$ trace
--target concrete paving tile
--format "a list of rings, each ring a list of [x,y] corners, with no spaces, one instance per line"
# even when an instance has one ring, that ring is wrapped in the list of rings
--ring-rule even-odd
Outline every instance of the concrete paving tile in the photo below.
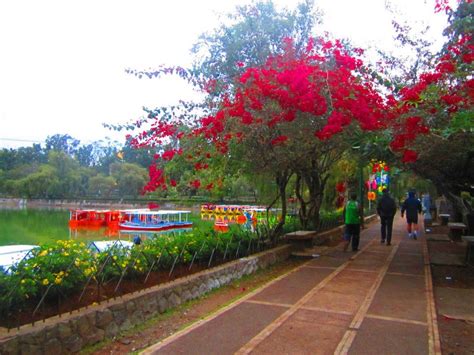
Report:
[[[417,275],[424,275],[424,260],[423,255],[407,254],[399,253],[398,250],[388,269],[388,273],[403,273]]]
[[[417,355],[428,354],[428,334],[426,326],[390,321],[365,318],[349,350],[349,354],[364,354],[371,355],[392,354]]]
[[[377,273],[372,273],[347,269],[342,271],[327,284],[322,290],[346,294],[350,294],[356,296],[366,295],[368,291],[374,282],[377,276]]]
[[[336,314],[331,314],[324,312],[304,310],[299,310],[266,339],[256,347],[252,353],[257,354],[333,354],[339,342],[351,321],[351,316]]]
[[[374,252],[366,251],[350,263],[347,269],[357,269],[372,270],[376,271],[381,268],[384,264],[388,256],[388,252],[387,254],[378,253]]]
[[[255,336],[263,329],[286,310],[281,307],[277,307],[247,303],[244,302],[222,314],[218,317],[193,330],[193,331],[178,338],[175,341],[154,352],[158,354],[232,354],[239,349]]]
[[[360,272],[348,270],[344,270],[339,274],[324,287],[306,302],[303,306],[321,308],[333,311],[338,311],[349,312],[353,314],[358,310],[367,295],[370,288],[375,281],[377,274],[375,273]]]
[[[403,253],[414,254],[418,254],[423,255],[423,246],[421,241],[420,240],[416,240],[410,239],[406,238],[408,239],[402,239],[399,245],[398,250],[397,252],[403,254]]]
[[[418,277],[387,274],[381,284],[369,309],[368,314],[380,315],[382,316],[427,322],[427,317],[426,313],[427,307],[427,302],[425,292],[425,281],[424,277]]]
[[[325,290],[321,290],[305,303],[304,306],[309,307],[319,308],[325,309],[329,311],[340,312],[348,312],[351,314],[355,314],[362,304],[364,300],[365,296],[356,298],[353,294],[344,294]]]
[[[337,268],[349,259],[350,255],[345,255],[341,252],[338,253],[340,254],[333,253],[330,255],[326,255],[318,257],[320,258],[315,258],[310,261],[309,261],[308,265],[310,266],[314,266],[333,267]]]
[[[250,299],[252,300],[288,304],[294,304],[334,270],[328,269],[306,268],[304,267],[299,270],[291,274],[269,286]]]

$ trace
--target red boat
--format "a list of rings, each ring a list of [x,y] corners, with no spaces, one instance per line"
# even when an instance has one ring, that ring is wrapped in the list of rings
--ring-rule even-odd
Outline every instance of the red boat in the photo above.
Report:
[[[69,224],[70,228],[91,227],[99,227],[106,226],[110,228],[118,228],[119,223],[121,218],[121,211],[117,210],[71,210],[70,215]]]

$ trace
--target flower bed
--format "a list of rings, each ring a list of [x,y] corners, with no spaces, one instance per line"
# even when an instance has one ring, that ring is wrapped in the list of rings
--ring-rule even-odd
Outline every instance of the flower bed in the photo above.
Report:
[[[9,328],[73,310],[94,303],[99,303],[105,299],[117,296],[168,281],[180,276],[190,274],[221,263],[252,254],[274,245],[260,228],[254,233],[241,229],[232,229],[227,233],[219,234],[208,232],[195,231],[187,234],[162,236],[145,240],[139,245],[125,245],[119,241],[102,250],[94,245],[72,240],[60,241],[34,249],[28,257],[16,265],[7,273],[0,273],[0,326]]]

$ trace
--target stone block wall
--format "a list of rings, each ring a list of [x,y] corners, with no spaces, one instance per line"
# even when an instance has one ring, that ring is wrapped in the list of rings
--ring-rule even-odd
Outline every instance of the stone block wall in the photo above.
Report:
[[[190,300],[195,299],[210,291],[256,271],[288,258],[291,253],[291,245],[285,245],[245,258],[241,259],[161,285],[150,288],[115,299],[110,300],[99,305],[83,308],[70,314],[50,318],[43,322],[38,322],[34,325],[26,325],[14,330],[0,329],[0,354],[67,354],[77,352],[84,347],[114,336],[156,315]]]

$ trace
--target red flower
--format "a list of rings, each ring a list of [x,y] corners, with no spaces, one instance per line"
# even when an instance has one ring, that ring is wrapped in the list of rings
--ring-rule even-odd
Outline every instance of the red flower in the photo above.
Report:
[[[446,104],[451,105],[455,105],[462,101],[464,99],[460,96],[455,94],[451,95],[447,95],[441,96],[441,98]]]
[[[165,151],[162,155],[162,159],[168,161],[172,160],[174,156],[176,153],[176,151],[174,150],[167,150],[169,151]]]
[[[436,70],[440,73],[451,73],[455,72],[456,68],[455,64],[449,61],[442,61],[436,66]]]
[[[411,163],[416,161],[418,157],[418,155],[415,151],[411,150],[405,150],[402,158],[402,162],[407,163]]]
[[[172,179],[170,181],[170,185],[174,187],[178,186],[177,185],[177,184],[176,180]]]
[[[284,144],[288,139],[288,137],[283,135],[280,136],[272,140],[271,143],[273,146],[278,145]]]
[[[200,180],[196,179],[196,180],[190,182],[190,186],[196,189],[200,189],[198,188],[202,185],[201,184]]]
[[[336,191],[340,192],[341,193],[345,191],[346,189],[344,182],[340,182],[336,184]]]

